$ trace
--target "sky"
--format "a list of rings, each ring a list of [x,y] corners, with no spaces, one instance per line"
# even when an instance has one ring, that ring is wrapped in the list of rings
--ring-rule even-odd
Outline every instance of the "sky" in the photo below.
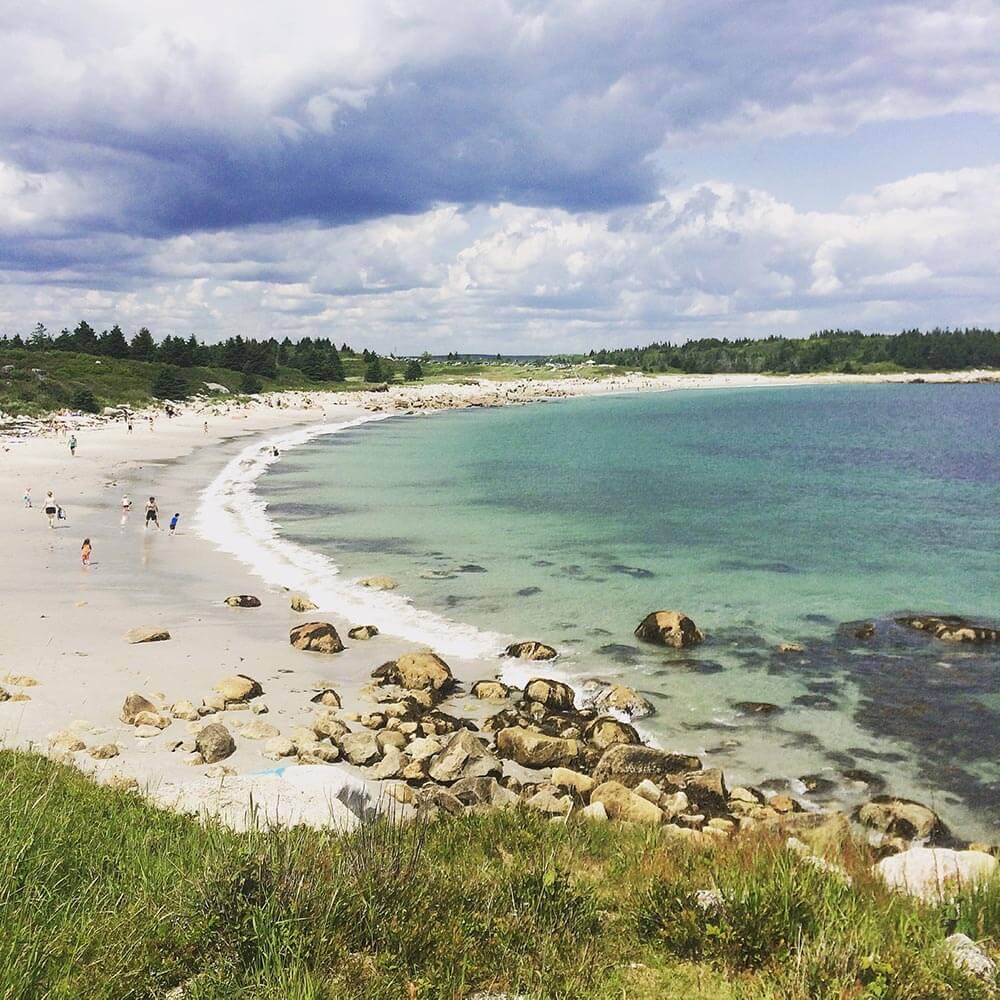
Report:
[[[831,326],[875,330],[1000,324],[1000,0],[943,2],[643,0],[446,0],[213,0],[37,0],[31,5],[0,2],[0,333],[90,323],[218,340],[230,336],[325,336],[390,353],[465,351],[544,353],[718,336],[802,335]]]

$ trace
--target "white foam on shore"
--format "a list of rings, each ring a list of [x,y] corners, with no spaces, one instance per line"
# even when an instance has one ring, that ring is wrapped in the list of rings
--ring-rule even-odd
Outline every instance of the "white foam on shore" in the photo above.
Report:
[[[420,645],[432,647],[441,654],[467,658],[494,657],[511,639],[453,621],[414,606],[408,598],[397,592],[376,591],[359,586],[355,580],[345,578],[332,558],[281,537],[279,529],[267,514],[267,503],[256,494],[256,481],[286,451],[320,436],[331,434],[390,416],[372,413],[337,423],[320,423],[253,443],[229,461],[204,492],[193,523],[198,534],[238,560],[267,583],[307,595],[319,608],[358,624],[375,623],[382,632]]]

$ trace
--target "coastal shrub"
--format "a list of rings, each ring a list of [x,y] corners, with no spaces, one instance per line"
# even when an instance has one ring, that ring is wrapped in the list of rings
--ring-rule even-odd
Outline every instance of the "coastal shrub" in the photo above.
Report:
[[[404,373],[404,377],[406,381],[415,381],[423,378],[423,370],[419,361],[415,359],[411,359],[407,364]]]
[[[178,400],[186,398],[190,393],[190,386],[187,378],[180,369],[173,366],[162,366],[157,372],[153,379],[151,389],[153,395],[160,399],[171,399]]]
[[[70,401],[70,405],[75,410],[90,413],[95,413],[99,411],[100,407],[93,393],[89,388],[82,387],[73,391]]]
[[[240,385],[240,391],[246,394],[258,394],[263,390],[264,386],[263,380],[257,375],[251,372],[245,372],[242,377]]]

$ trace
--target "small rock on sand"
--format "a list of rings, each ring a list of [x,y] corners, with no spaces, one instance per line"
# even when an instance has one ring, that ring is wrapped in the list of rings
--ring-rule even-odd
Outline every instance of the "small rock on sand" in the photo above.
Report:
[[[349,639],[361,641],[373,638],[379,634],[379,630],[377,626],[373,625],[362,625],[353,627],[349,629],[348,633]]]
[[[243,674],[236,674],[224,678],[213,686],[214,691],[222,695],[226,702],[245,702],[264,693],[261,686],[255,679]]]
[[[300,612],[305,612],[318,609],[318,606],[307,597],[303,595],[296,594],[291,597],[290,602],[290,606],[293,611]]]
[[[149,700],[137,692],[130,692],[125,698],[120,715],[121,721],[127,725],[134,725],[136,717],[139,713],[144,712],[156,713],[158,708]]]
[[[227,728],[220,723],[212,723],[203,727],[196,736],[196,744],[199,752],[203,755],[205,762],[211,764],[229,757],[235,750],[235,743]]]
[[[102,760],[110,759],[118,756],[120,752],[118,745],[113,744],[105,744],[91,747],[88,752],[92,758]]]
[[[294,648],[301,650],[329,654],[339,653],[345,648],[334,626],[326,622],[309,622],[292,628],[289,635],[289,641]]]
[[[242,594],[230,596],[226,598],[224,603],[230,607],[237,608],[256,608],[261,606],[261,602],[259,598],[253,595]]]
[[[147,627],[137,627],[127,632],[124,637],[127,642],[133,644],[156,642],[169,640],[172,637],[167,629]]]

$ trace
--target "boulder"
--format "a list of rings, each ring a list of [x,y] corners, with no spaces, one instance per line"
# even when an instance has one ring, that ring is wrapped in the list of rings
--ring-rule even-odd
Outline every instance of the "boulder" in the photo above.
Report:
[[[265,757],[274,760],[295,756],[297,749],[295,743],[287,737],[277,735],[267,740],[263,748],[262,752]]]
[[[294,594],[290,600],[290,606],[293,611],[298,612],[305,612],[318,609],[318,606],[307,597],[299,594]]]
[[[944,940],[945,946],[950,954],[953,964],[964,972],[988,983],[995,980],[997,973],[997,965],[980,947],[967,936],[961,933],[954,933]]]
[[[600,783],[613,780],[632,788],[646,778],[661,787],[677,787],[682,783],[685,773],[700,769],[701,761],[695,756],[668,752],[648,747],[619,744],[611,747],[602,755],[593,772],[594,780]]]
[[[472,685],[471,694],[478,699],[490,701],[502,701],[508,698],[511,689],[505,684],[496,680],[481,680],[476,682]]]
[[[338,745],[344,757],[348,762],[360,766],[368,765],[381,758],[382,754],[375,733],[368,731],[360,731],[343,735],[338,741]]]
[[[224,678],[213,686],[213,690],[222,695],[226,703],[233,702],[245,702],[264,693],[261,686],[256,680],[246,675],[236,674]]]
[[[379,634],[379,630],[377,626],[373,625],[354,626],[348,630],[349,639],[361,641],[373,638]]]
[[[470,721],[438,710],[432,710],[422,714],[419,720],[420,729],[424,735],[433,736],[449,735],[463,729],[473,730],[477,727]]]
[[[572,688],[565,683],[545,678],[535,678],[528,681],[524,688],[524,700],[538,702],[549,710],[560,711],[572,710],[574,706],[574,693]]]
[[[155,711],[141,711],[136,714],[132,724],[137,727],[150,726],[154,727],[159,730],[167,728],[171,723],[171,719],[165,715]]]
[[[385,730],[377,734],[377,740],[380,748],[385,752],[391,747],[401,750],[405,749],[408,741],[406,736],[402,733],[394,730]]]
[[[658,825],[664,820],[660,808],[617,781],[606,781],[596,786],[592,791],[590,797],[591,804],[599,803],[603,805],[610,819],[625,822]]]
[[[554,659],[558,654],[553,647],[537,641],[522,641],[506,646],[505,656],[535,661],[544,661]]]
[[[365,588],[384,591],[397,589],[398,584],[393,578],[386,576],[373,576],[357,580],[357,585]]]
[[[317,737],[330,739],[336,741],[351,731],[349,726],[331,712],[327,711],[319,714],[312,720],[311,727],[312,731]]]
[[[602,712],[620,712],[627,715],[631,718],[642,718],[653,714],[655,710],[651,702],[633,688],[622,685],[609,685],[597,693],[592,700],[593,705]]]
[[[235,752],[235,743],[227,728],[220,723],[210,723],[202,728],[196,735],[196,744],[198,752],[203,756],[205,762],[211,764],[225,759]]]
[[[119,747],[115,744],[109,744],[97,745],[89,748],[88,752],[91,757],[95,759],[102,760],[111,759],[118,756],[120,752]]]
[[[417,652],[404,655],[377,668],[372,675],[380,683],[400,686],[408,690],[426,690],[434,692],[447,690],[453,683],[453,676],[449,666],[443,659],[433,652]]]
[[[121,721],[127,725],[134,725],[136,716],[141,712],[146,712],[155,713],[158,711],[155,705],[145,697],[136,692],[131,692],[126,696],[121,710],[120,717]]]
[[[183,699],[174,703],[171,707],[171,715],[176,719],[187,721],[194,721],[200,718],[198,711],[190,700]]]
[[[318,704],[329,707],[337,708],[341,708],[341,699],[337,692],[331,688],[323,688],[309,700],[311,703]]]
[[[170,633],[166,629],[147,627],[137,627],[127,632],[124,637],[127,642],[133,644],[165,641],[171,638]]]
[[[947,829],[935,812],[919,802],[887,795],[878,795],[858,809],[856,817],[861,824],[892,837],[899,837],[909,840],[926,840],[937,841],[948,836]]]
[[[573,802],[569,795],[559,795],[550,787],[542,787],[527,799],[525,803],[527,807],[550,816],[563,816],[568,815],[572,808]]]
[[[502,775],[502,763],[483,743],[476,735],[464,728],[451,736],[440,752],[431,761],[428,771],[430,778],[442,784],[449,784],[463,778],[476,778]]]
[[[976,624],[960,616],[912,615],[894,619],[897,623],[905,627],[927,632],[940,640],[957,643],[987,643],[1000,641],[1000,629]]]
[[[395,746],[387,746],[384,751],[383,757],[374,767],[371,773],[372,778],[379,781],[399,778],[408,760]]]
[[[280,735],[279,730],[274,726],[260,719],[256,719],[239,725],[235,727],[240,736],[246,739],[253,740],[269,740]]]
[[[418,818],[432,818],[442,813],[450,815],[461,813],[464,807],[462,802],[447,789],[434,785],[419,790],[415,797]]]
[[[612,746],[621,744],[630,745],[637,745],[642,743],[638,733],[631,725],[609,716],[601,716],[589,723],[583,731],[583,739],[599,750],[605,750]]]
[[[720,769],[714,768],[697,771],[687,776],[684,783],[684,791],[689,801],[702,813],[709,817],[728,813],[727,803],[728,795],[723,773]]]
[[[345,648],[334,626],[326,622],[308,622],[291,629],[289,636],[290,644],[296,649],[327,654],[340,653]]]
[[[588,775],[563,767],[554,767],[551,774],[551,782],[558,787],[568,788],[581,797],[587,796],[596,785],[594,779]]]
[[[960,851],[944,848],[915,847],[883,859],[876,864],[874,870],[890,888],[916,897],[928,903],[937,903],[949,899],[958,891],[993,876],[997,869],[997,859],[986,853],[968,850]]]
[[[419,737],[410,741],[406,748],[407,755],[415,760],[428,760],[443,749],[443,743],[437,739],[429,738],[419,738]]]
[[[245,595],[235,595],[227,597],[224,603],[230,607],[237,608],[256,608],[261,606],[261,600],[255,596],[243,594]]]
[[[638,639],[660,645],[681,648],[700,643],[704,637],[693,621],[682,612],[663,610],[650,613],[637,627],[634,633]]]
[[[467,777],[460,779],[450,786],[450,791],[466,806],[480,805],[501,808],[516,806],[520,801],[517,794],[501,785],[494,777]]]
[[[597,822],[609,822],[609,816],[606,808],[603,802],[592,802],[583,808],[579,814],[589,820]]]
[[[506,728],[497,733],[496,742],[498,754],[502,757],[511,759],[525,767],[570,767],[582,751],[582,744],[576,740],[548,736],[519,728]]]

